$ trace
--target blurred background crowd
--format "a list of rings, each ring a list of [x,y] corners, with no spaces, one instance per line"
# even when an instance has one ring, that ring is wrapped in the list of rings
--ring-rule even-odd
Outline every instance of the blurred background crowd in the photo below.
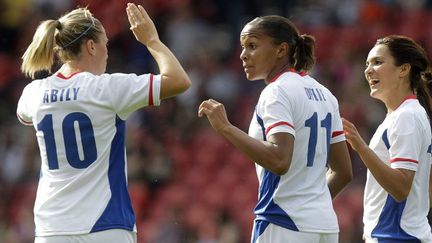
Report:
[[[288,17],[296,23],[302,32],[316,36],[317,63],[311,75],[328,87],[339,99],[342,116],[355,122],[367,142],[386,114],[383,105],[369,97],[369,90],[363,74],[367,53],[378,38],[388,34],[405,34],[417,40],[431,53],[432,49],[432,29],[428,25],[432,20],[432,0],[175,0],[130,0],[144,6],[155,22],[161,38],[174,52],[190,75],[193,85],[187,92],[176,98],[163,101],[160,107],[143,109],[134,113],[127,121],[127,140],[129,187],[137,219],[139,243],[165,242],[170,243],[241,243],[249,241],[253,218],[253,208],[257,199],[257,180],[253,164],[213,131],[205,119],[197,119],[197,108],[202,99],[213,98],[224,102],[231,122],[246,132],[263,83],[246,81],[240,59],[239,33],[246,22],[259,15],[276,14]],[[159,73],[147,49],[135,40],[129,28],[125,11],[127,0],[0,0],[0,243],[33,243],[34,228],[32,212],[40,165],[39,152],[32,127],[21,126],[15,116],[17,102],[24,86],[31,81],[20,73],[21,56],[30,42],[36,27],[42,20],[53,19],[77,6],[87,6],[104,25],[110,40],[107,72]],[[354,180],[333,203],[339,218],[341,243],[362,243],[362,200],[366,169],[356,155],[352,153]]]

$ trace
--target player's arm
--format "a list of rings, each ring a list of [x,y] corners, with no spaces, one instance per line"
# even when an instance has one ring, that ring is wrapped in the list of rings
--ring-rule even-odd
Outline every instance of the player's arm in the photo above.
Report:
[[[364,146],[357,149],[357,151],[361,159],[377,181],[396,201],[402,201],[407,198],[412,186],[413,180],[415,175],[415,171],[404,169],[394,169],[382,162],[380,158],[368,147]]]
[[[429,224],[431,224],[432,226],[432,166],[431,168],[429,180],[429,204],[430,210],[429,208],[428,216],[427,216]]]
[[[328,162],[329,166],[327,173],[327,182],[331,195],[333,199],[338,195],[353,178],[352,168],[351,161],[345,140],[341,142],[335,143],[330,145]]]
[[[432,208],[432,166],[431,169],[429,180],[429,200],[430,208]]]
[[[356,128],[353,124],[345,119],[343,119],[343,125],[346,137],[351,146],[359,155],[365,165],[380,185],[397,201],[402,201],[406,199],[411,189],[415,173],[415,171],[404,169],[394,169],[384,163],[375,153],[372,149],[371,150],[361,137]]]
[[[157,31],[153,22],[145,10],[141,5],[136,6],[134,3],[128,3],[126,10],[131,27],[130,28],[138,41],[145,45],[157,63],[162,77],[160,98],[162,99],[174,96],[185,91],[190,87],[191,83],[190,79],[177,59],[164,43],[163,44],[159,38]]]
[[[32,84],[28,84],[24,89],[18,101],[16,113],[18,119],[21,124],[28,126],[32,126],[33,124],[31,117],[27,114],[29,114],[28,109],[26,104],[29,99],[29,97],[33,97],[29,94],[33,93],[31,91]]]
[[[232,144],[250,159],[273,173],[277,175],[282,175],[286,173],[290,167],[294,144],[294,136],[288,133],[277,133],[269,136],[267,141],[261,141],[253,138],[233,125],[229,125],[224,130],[217,131],[232,143]]]
[[[294,136],[288,133],[277,133],[268,137],[268,141],[260,141],[251,137],[240,129],[234,126],[228,121],[224,107],[221,103],[211,99],[201,103],[198,113],[199,118],[206,115],[211,125],[218,133],[222,135],[251,160],[277,175],[282,175],[286,173],[290,166],[294,144]]]
[[[30,120],[28,121],[23,118],[22,117],[19,113],[16,113],[16,115],[20,123],[27,126],[33,126],[33,122]]]

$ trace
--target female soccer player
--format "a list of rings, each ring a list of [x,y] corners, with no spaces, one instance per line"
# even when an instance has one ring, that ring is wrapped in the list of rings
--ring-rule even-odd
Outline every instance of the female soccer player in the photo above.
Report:
[[[51,70],[55,53],[63,63],[59,70],[47,78],[35,80],[26,86],[18,103],[17,116],[23,124],[34,126],[40,150],[42,161],[41,172],[34,209],[35,219],[35,243],[85,242],[100,243],[136,242],[136,233],[135,218],[127,189],[125,147],[125,120],[133,111],[146,106],[159,105],[161,100],[178,94],[184,91],[191,85],[189,78],[176,58],[166,46],[160,41],[154,24],[142,6],[128,4],[126,10],[132,31],[138,41],[147,47],[159,66],[160,74],[105,74],[107,59],[107,37],[101,22],[97,19],[85,8],[78,8],[68,13],[57,20],[47,20],[41,23],[23,56],[22,71],[32,77],[40,70]]]
[[[431,152],[431,126],[432,110],[430,104],[430,97],[426,83],[431,79],[430,64],[425,51],[421,46],[408,37],[391,35],[378,40],[367,56],[365,75],[371,90],[370,96],[384,103],[387,109],[387,116],[377,129],[368,146],[360,136],[355,126],[347,120],[343,120],[345,135],[352,148],[357,152],[368,169],[364,197],[364,236],[366,243],[391,242],[430,243],[432,239],[431,229],[427,220],[427,216],[429,209],[429,184]]]
[[[338,243],[338,223],[331,201],[347,184],[352,178],[352,169],[338,108],[338,102],[331,92],[308,74],[314,63],[314,40],[312,36],[300,34],[292,22],[282,16],[266,16],[256,18],[245,25],[240,35],[242,51],[240,57],[248,80],[264,80],[266,85],[259,98],[249,129],[249,135],[232,125],[228,120],[223,104],[211,99],[203,101],[199,107],[198,116],[206,115],[213,128],[227,139],[255,163],[259,182],[259,199],[255,209],[255,218],[252,243]]]

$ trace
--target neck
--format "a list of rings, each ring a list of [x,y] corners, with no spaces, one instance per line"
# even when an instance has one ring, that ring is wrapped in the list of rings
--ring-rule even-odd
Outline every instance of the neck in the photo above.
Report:
[[[290,66],[289,63],[285,63],[287,64],[276,65],[269,73],[265,79],[265,83],[267,84],[276,77],[287,70]]]
[[[66,62],[68,63],[63,64],[59,70],[57,71],[59,72],[65,76],[69,76],[75,73],[84,71],[84,69],[80,68],[79,65],[77,65],[71,62]]]
[[[416,97],[413,91],[409,91],[409,92],[398,94],[400,95],[395,95],[390,98],[392,99],[387,100],[385,103],[385,104],[387,108],[387,112],[390,113],[397,109],[405,100],[411,98]]]

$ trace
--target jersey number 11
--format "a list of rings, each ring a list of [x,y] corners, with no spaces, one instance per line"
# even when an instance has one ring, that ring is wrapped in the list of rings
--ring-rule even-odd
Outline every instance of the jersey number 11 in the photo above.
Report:
[[[318,134],[318,117],[317,112],[314,112],[312,116],[305,122],[305,126],[310,128],[310,135],[308,144],[307,161],[307,167],[311,167],[313,166],[316,150]],[[320,122],[320,127],[324,128],[325,129],[326,141],[326,154],[328,155],[330,141],[331,125],[332,118],[331,113],[327,113],[326,117],[322,120]],[[326,167],[327,165],[327,157],[326,159]]]

